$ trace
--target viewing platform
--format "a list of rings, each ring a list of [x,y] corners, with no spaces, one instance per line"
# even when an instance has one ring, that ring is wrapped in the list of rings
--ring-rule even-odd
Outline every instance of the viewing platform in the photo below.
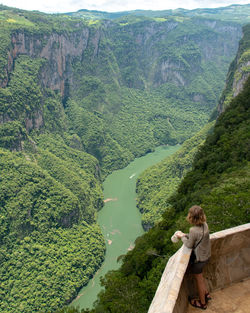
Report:
[[[217,290],[211,293],[212,301],[210,301],[206,310],[206,313],[249,313],[250,309],[250,278],[237,283],[233,283],[231,286]],[[187,313],[197,313],[197,309],[189,305],[188,308]]]
[[[208,304],[206,313],[248,313],[250,306],[250,223],[225,230],[210,235],[212,254],[210,261],[204,269],[204,274],[212,299]],[[192,307],[188,302],[188,296],[193,297],[197,295],[196,286],[193,278],[191,274],[186,272],[191,252],[192,251],[183,245],[169,260],[163,274],[154,298],[149,309],[148,313],[188,313],[199,312],[202,310]]]

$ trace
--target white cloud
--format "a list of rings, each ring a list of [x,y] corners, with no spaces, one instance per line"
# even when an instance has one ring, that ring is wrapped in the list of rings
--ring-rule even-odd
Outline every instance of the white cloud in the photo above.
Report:
[[[131,10],[140,9],[159,10],[181,8],[185,8],[190,9],[206,7],[209,8],[213,7],[226,6],[232,4],[245,4],[249,3],[249,0],[237,0],[233,1],[229,0],[174,0],[176,1],[170,0],[59,0],[0,0],[1,3],[8,6],[20,8],[28,10],[37,10],[45,12],[71,12],[76,11],[80,9],[84,9],[106,11],[112,12],[119,11]]]

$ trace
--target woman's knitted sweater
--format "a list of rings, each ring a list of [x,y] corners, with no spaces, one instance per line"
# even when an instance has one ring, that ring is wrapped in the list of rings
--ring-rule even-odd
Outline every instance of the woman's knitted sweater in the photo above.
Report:
[[[198,261],[202,262],[208,260],[211,255],[211,246],[210,242],[209,231],[207,223],[202,224],[204,225],[199,226],[195,226],[191,227],[188,234],[181,238],[185,246],[192,249],[194,248],[194,250],[196,257],[196,261]],[[203,236],[203,232],[204,230],[204,234]]]

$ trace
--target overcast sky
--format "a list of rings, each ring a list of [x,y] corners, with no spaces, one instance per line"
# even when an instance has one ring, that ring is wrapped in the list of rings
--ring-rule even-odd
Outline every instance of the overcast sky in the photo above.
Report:
[[[227,0],[0,0],[0,4],[1,3],[8,6],[15,7],[28,10],[38,10],[44,12],[50,13],[63,12],[73,12],[82,9],[96,10],[112,12],[131,10],[141,9],[158,10],[182,8],[190,9],[199,8],[211,8],[230,5],[233,4],[245,4],[250,3],[250,0],[238,0],[233,1]]]

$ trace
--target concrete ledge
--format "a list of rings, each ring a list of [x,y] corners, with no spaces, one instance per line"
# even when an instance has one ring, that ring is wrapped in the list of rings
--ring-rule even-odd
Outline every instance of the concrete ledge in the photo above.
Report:
[[[210,260],[204,271],[210,291],[224,287],[241,280],[250,277],[250,223],[214,233],[210,236],[211,242],[212,255]],[[186,313],[188,304],[188,295],[196,295],[196,289],[191,275],[186,272],[191,252],[191,249],[187,248],[183,245],[169,260],[163,274],[154,298],[150,306],[148,313]]]
[[[180,288],[184,275],[186,271],[190,256],[192,250],[188,248],[183,245],[169,260],[166,267],[164,271],[159,285],[152,303],[149,309],[148,313],[169,313],[173,312],[179,292]]]

